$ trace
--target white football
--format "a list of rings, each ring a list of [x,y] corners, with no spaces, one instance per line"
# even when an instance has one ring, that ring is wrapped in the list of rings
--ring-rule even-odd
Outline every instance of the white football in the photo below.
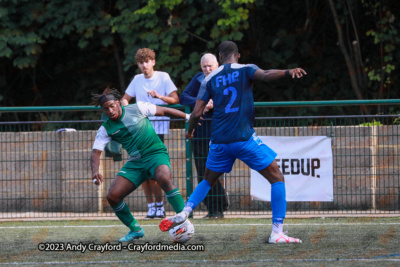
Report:
[[[186,220],[185,222],[169,230],[169,233],[171,237],[174,242],[183,243],[184,243],[190,240],[192,237],[194,233],[194,226],[190,220]]]

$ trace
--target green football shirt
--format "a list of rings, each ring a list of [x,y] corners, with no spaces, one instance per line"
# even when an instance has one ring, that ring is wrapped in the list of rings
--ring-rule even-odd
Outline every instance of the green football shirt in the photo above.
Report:
[[[154,116],[156,112],[156,106],[153,104],[139,101],[137,104],[122,106],[122,115],[119,120],[115,121],[108,119],[102,124],[97,133],[93,148],[99,150],[103,151],[107,143],[112,140],[119,142],[129,155],[129,161],[135,161],[155,154],[161,152],[167,152],[167,149],[156,134],[148,117],[150,116]]]

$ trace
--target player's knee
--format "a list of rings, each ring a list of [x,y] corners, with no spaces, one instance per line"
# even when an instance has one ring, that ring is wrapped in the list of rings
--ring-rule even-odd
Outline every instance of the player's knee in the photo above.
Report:
[[[155,173],[155,179],[160,186],[165,192],[169,192],[169,191],[174,189],[174,186],[172,185],[172,181],[170,176],[169,173],[161,172],[157,172],[159,173]]]
[[[258,172],[261,174],[272,184],[278,182],[284,182],[284,177],[278,166],[273,162],[271,165],[264,169]]]
[[[282,173],[280,172],[278,173],[276,173],[273,177],[274,182],[284,182],[284,177]]]
[[[279,169],[280,168],[271,168],[273,169],[269,169],[269,171],[267,175],[268,180],[272,183],[277,182],[284,182],[284,177],[282,173]]]
[[[106,194],[106,198],[108,202],[111,206],[113,206],[117,205],[122,202],[122,200],[118,194],[116,192],[112,191],[110,192],[108,192],[107,196]]]
[[[211,187],[214,187],[216,185],[217,181],[217,179],[216,179],[206,178],[208,179],[204,179],[208,181]]]
[[[162,189],[166,192],[168,192],[174,189],[175,189],[175,188],[172,183],[170,179],[166,178],[163,178],[162,180],[161,178],[159,184]]]
[[[161,165],[155,169],[154,176],[155,179],[158,183],[166,181],[171,181],[171,172],[168,166],[164,165]]]

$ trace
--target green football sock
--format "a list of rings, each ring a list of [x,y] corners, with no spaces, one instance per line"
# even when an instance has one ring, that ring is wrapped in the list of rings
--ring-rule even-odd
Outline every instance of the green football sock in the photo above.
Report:
[[[182,197],[178,188],[177,188],[165,193],[167,194],[166,195],[167,199],[173,208],[176,213],[180,213],[183,209],[185,205],[184,201]]]
[[[123,200],[120,204],[112,208],[114,211],[116,215],[121,221],[124,224],[132,231],[136,232],[141,230],[141,229],[140,225],[132,215],[128,206]]]

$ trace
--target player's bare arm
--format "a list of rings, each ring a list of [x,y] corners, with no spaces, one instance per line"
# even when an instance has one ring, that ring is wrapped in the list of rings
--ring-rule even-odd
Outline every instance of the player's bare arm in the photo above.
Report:
[[[195,107],[192,113],[191,114],[189,121],[189,126],[185,136],[188,139],[192,139],[193,137],[194,128],[199,124],[199,120],[200,120],[206,106],[206,102],[202,101],[204,100],[197,99]]]
[[[101,150],[93,149],[91,155],[90,164],[92,172],[92,180],[96,181],[94,183],[99,186],[102,182],[104,182],[103,176],[99,173],[100,160],[100,156],[102,152]]]
[[[177,93],[176,92],[176,91],[173,92],[167,96],[163,96],[158,93],[157,91],[153,90],[152,90],[147,93],[147,94],[152,97],[154,98],[158,98],[169,104],[178,104],[179,102],[179,98]]]
[[[181,118],[186,119],[190,117],[190,114],[187,114],[179,110],[171,108],[156,106],[156,111],[155,115],[158,116],[166,116],[170,117]]]
[[[256,80],[260,80],[266,82],[282,78],[286,76],[288,76],[292,78],[300,78],[308,74],[301,68],[293,68],[295,69],[281,70],[274,70],[276,69],[266,70],[259,69],[255,72],[254,76]]]
[[[121,104],[121,106],[125,106],[129,104],[129,102],[132,98],[131,96],[125,93],[123,97],[120,102]]]

